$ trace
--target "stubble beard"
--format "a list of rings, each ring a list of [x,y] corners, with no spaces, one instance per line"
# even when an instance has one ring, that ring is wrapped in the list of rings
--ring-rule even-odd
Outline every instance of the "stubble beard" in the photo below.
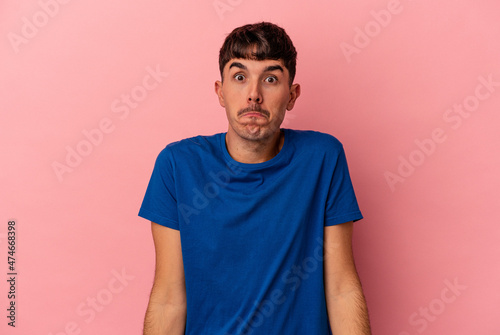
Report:
[[[230,127],[233,128],[234,133],[242,139],[256,143],[257,142],[264,143],[271,139],[276,133],[280,131],[280,127],[283,121],[285,115],[274,115],[279,118],[270,122],[271,113],[268,110],[262,109],[260,105],[254,104],[238,111],[235,119],[230,123]],[[263,115],[265,120],[259,117],[247,117],[248,120],[242,121],[243,114],[256,111]]]
[[[283,120],[281,119],[279,122],[267,123],[262,124],[257,118],[250,118],[250,120],[244,123],[241,123],[236,121],[235,125],[231,125],[235,133],[240,137],[245,140],[255,142],[266,142],[272,138],[276,133],[280,131],[280,126]]]

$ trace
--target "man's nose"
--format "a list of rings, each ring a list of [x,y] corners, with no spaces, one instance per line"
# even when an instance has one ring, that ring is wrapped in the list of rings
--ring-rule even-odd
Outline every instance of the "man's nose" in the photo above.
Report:
[[[247,99],[249,103],[262,103],[263,99],[262,97],[261,90],[259,83],[251,83],[249,86],[248,94],[248,98]]]

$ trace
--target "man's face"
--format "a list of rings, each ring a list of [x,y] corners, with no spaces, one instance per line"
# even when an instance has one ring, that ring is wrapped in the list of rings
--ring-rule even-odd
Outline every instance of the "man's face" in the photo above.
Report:
[[[214,86],[221,106],[225,108],[229,124],[228,134],[238,136],[246,140],[259,141],[269,139],[280,130],[280,126],[285,116],[286,110],[291,110],[300,93],[300,88],[299,84],[289,85],[289,73],[282,60],[266,60],[232,59],[224,66],[223,77],[223,82],[217,81]]]

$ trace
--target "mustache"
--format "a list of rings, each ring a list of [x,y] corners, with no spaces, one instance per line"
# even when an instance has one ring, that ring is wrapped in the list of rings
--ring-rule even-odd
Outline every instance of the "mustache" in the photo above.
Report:
[[[262,114],[267,117],[271,116],[270,115],[269,111],[268,111],[264,109],[259,105],[252,105],[248,107],[240,110],[237,115],[240,116],[246,113],[253,112],[258,112]]]

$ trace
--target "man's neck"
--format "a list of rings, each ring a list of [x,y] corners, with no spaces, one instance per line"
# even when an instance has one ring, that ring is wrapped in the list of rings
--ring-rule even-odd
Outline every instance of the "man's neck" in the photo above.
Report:
[[[269,160],[276,156],[282,148],[284,141],[284,134],[280,131],[276,132],[273,136],[265,140],[257,141],[247,140],[228,130],[225,141],[227,149],[231,157],[238,162],[250,164],[261,163]]]

